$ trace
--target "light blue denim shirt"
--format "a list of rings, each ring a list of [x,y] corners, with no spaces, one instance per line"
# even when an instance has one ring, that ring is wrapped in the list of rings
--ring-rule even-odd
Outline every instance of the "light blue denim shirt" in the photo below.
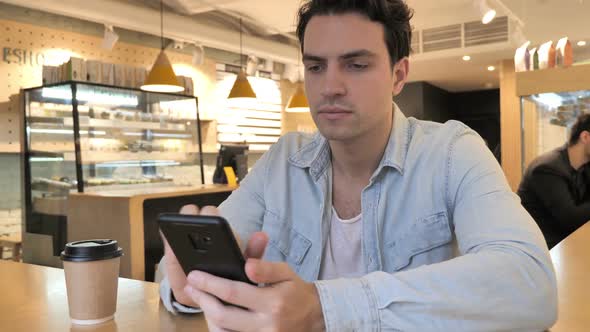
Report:
[[[265,231],[270,239],[264,259],[285,262],[304,280],[315,283],[322,305],[327,331],[541,331],[555,323],[557,312],[557,294],[555,274],[545,242],[537,226],[520,204],[518,198],[510,189],[498,164],[479,135],[456,120],[441,124],[407,118],[395,105],[393,129],[383,157],[362,194],[362,248],[368,274],[358,279],[317,280],[332,213],[332,170],[329,144],[322,135],[287,134],[260,159],[239,187],[219,208],[244,242],[256,231]],[[163,300],[171,292],[164,281]]]

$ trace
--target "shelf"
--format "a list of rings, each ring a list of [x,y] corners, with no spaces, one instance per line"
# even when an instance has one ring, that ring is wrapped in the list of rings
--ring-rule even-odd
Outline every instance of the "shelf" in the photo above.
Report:
[[[69,152],[57,151],[45,151],[33,150],[29,151],[29,157],[49,158],[61,158],[65,155],[63,154]]]
[[[112,162],[127,161],[150,161],[154,160],[163,161],[172,161],[181,163],[192,160],[198,157],[196,152],[153,152],[149,153],[144,151],[135,153],[126,151],[120,152],[99,152],[89,153],[91,152],[82,153],[82,163],[86,165]],[[74,152],[64,153],[64,160],[69,161],[75,161],[75,156]],[[87,155],[91,153],[91,157]]]
[[[590,85],[590,64],[576,65],[566,68],[555,68],[523,72],[516,73],[516,92],[518,96],[524,96],[543,93],[556,93],[574,91],[587,90]]]
[[[27,129],[30,136],[25,147],[30,171],[25,177],[27,191],[35,190],[35,194],[56,193],[66,195],[76,191],[78,185],[83,185],[84,191],[90,192],[107,190],[112,191],[133,189],[150,191],[154,188],[167,188],[175,186],[173,176],[184,180],[185,168],[196,175],[202,166],[202,159],[198,152],[200,145],[197,127],[208,121],[204,119],[198,123],[196,116],[197,98],[174,94],[146,92],[106,86],[81,84],[77,89],[78,107],[75,115],[70,101],[72,92],[68,83],[48,86],[24,90]],[[74,134],[74,121],[78,122],[80,142],[75,145]],[[153,179],[149,176],[155,167],[161,179]],[[195,176],[194,182],[201,182],[201,177]],[[76,163],[76,154],[82,164]],[[81,170],[83,177],[77,182]],[[42,88],[55,88],[46,91]],[[38,204],[54,202],[44,201]]]
[[[130,121],[119,119],[97,119],[80,116],[80,128],[86,128],[90,127],[97,128],[136,129],[144,129],[167,131],[177,131],[186,132],[187,128],[186,124],[166,123],[142,121]],[[45,117],[35,116],[29,118],[29,123],[33,124],[61,124],[69,127],[73,127],[73,118]]]
[[[107,128],[132,129],[149,129],[154,130],[177,131],[186,131],[186,125],[182,124],[171,124],[156,122],[148,122],[120,120],[116,119],[112,120],[94,119],[86,119],[80,118],[80,127]],[[73,124],[72,119],[68,119],[64,124],[69,125]]]

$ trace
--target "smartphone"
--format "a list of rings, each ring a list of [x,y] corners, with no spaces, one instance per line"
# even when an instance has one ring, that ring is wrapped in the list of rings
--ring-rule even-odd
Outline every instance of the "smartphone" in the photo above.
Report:
[[[206,272],[219,277],[253,284],[245,274],[245,259],[227,221],[219,216],[186,215],[166,213],[158,216],[158,225],[183,269],[187,275],[194,270]]]

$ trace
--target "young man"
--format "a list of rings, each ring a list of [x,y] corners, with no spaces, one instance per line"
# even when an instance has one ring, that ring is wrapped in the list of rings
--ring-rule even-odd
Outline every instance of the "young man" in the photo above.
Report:
[[[531,162],[519,187],[518,194],[522,200],[522,204],[533,217],[541,229],[550,249],[585,223],[590,220],[590,114],[586,114],[579,117],[573,127],[567,145],[541,155]]]
[[[186,310],[186,306],[201,308],[212,331],[432,331],[544,330],[556,321],[556,281],[550,258],[540,231],[509,188],[499,166],[476,132],[453,120],[443,125],[406,118],[391,99],[401,92],[408,75],[411,32],[411,12],[402,0],[311,0],[301,7],[297,32],[301,42],[306,74],[306,91],[319,132],[312,136],[295,133],[286,135],[265,154],[234,193],[218,208],[184,207],[183,213],[220,214],[228,219],[235,233],[247,242],[245,271],[251,280],[265,285],[258,287],[215,277],[195,270],[186,278],[167,244],[164,264],[167,275],[161,285],[163,303],[172,311]]]

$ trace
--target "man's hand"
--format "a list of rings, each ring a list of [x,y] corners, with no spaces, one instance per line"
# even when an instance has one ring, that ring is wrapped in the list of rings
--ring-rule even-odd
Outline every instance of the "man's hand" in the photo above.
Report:
[[[163,234],[162,239],[164,243],[166,262],[165,267],[167,276],[176,301],[184,305],[192,307],[199,307],[198,302],[195,302],[192,297],[187,294],[184,289],[187,285],[187,278],[182,268],[173,252]],[[263,255],[268,239],[264,233],[257,233],[250,238],[243,256],[247,258],[259,258]],[[216,207],[210,206],[206,206],[201,209],[194,205],[185,205],[180,212],[181,214],[196,215],[208,215],[219,216],[219,211]],[[239,236],[233,233],[238,243],[241,244]]]
[[[286,263],[275,263],[263,261],[259,259],[249,258],[246,264],[246,274],[254,283],[263,283],[268,286],[261,288],[248,284],[217,277],[200,271],[194,271],[189,274],[186,294],[190,294],[193,301],[199,303],[205,314],[210,331],[321,331],[325,330],[321,304],[315,286],[310,283],[306,283],[295,274]],[[220,300],[236,305],[224,305]]]
[[[190,296],[185,293],[184,288],[186,287],[187,283],[186,275],[163,234],[161,232],[161,236],[164,244],[166,277],[167,276],[176,301],[186,306],[194,307],[198,307],[198,303],[194,302]],[[200,210],[196,205],[186,205],[181,208],[180,213],[190,215],[219,215],[218,210],[214,207],[207,206]]]

